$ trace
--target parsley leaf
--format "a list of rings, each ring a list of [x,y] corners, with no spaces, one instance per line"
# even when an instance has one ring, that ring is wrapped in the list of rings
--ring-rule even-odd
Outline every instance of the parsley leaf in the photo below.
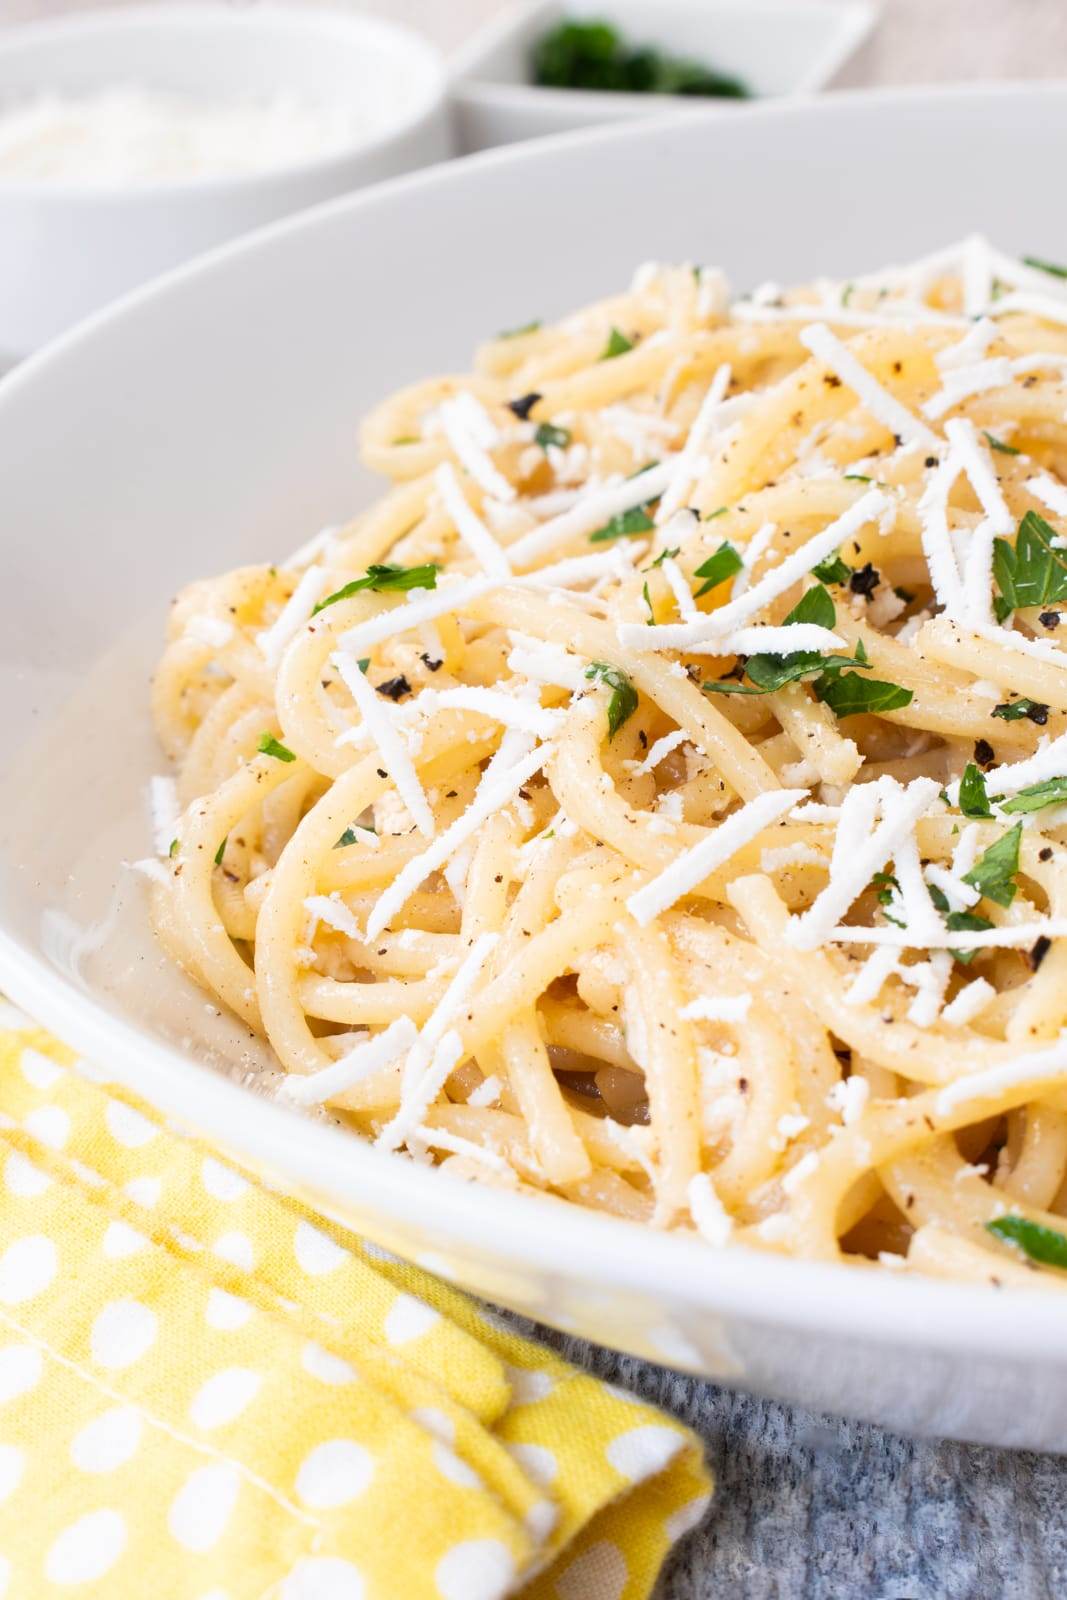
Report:
[[[585,676],[589,680],[600,679],[613,690],[609,703],[608,712],[609,738],[613,738],[619,729],[638,707],[638,695],[628,675],[621,670],[605,662],[594,662],[586,669]]]
[[[589,535],[590,542],[606,542],[622,537],[633,537],[649,531],[655,526],[653,520],[648,511],[650,501],[616,515],[599,529]]]
[[[1023,824],[1019,822],[980,856],[969,872],[963,875],[962,881],[978,890],[980,894],[1004,907],[1010,906],[1015,897],[1017,886],[1013,880],[1019,868],[1019,855]]]
[[[724,541],[714,553],[703,563],[695,569],[694,576],[706,579],[703,585],[696,593],[695,598],[699,598],[736,574],[743,566],[742,558],[734,546],[728,541]]]
[[[168,858],[174,858],[178,854],[180,847],[180,841],[177,836],[171,840],[168,851]]]
[[[437,566],[432,562],[408,568],[390,564],[371,564],[364,577],[353,580],[325,598],[314,607],[313,616],[324,609],[357,593],[366,590],[404,592],[417,588],[436,589]]]
[[[996,452],[1011,456],[1017,456],[1021,454],[1020,450],[996,437],[987,430],[982,430],[985,438],[991,449]]]
[[[970,819],[989,819],[992,814],[984,777],[981,771],[974,762],[968,762],[960,779],[958,804],[961,812]]]
[[[296,761],[295,753],[279,742],[271,733],[263,733],[256,747],[259,753],[265,754],[287,763]]]
[[[546,451],[551,446],[565,448],[570,444],[572,436],[569,429],[546,422],[541,422],[537,427],[535,433],[535,443]]]
[[[511,339],[520,337],[537,331],[542,327],[542,323],[538,318],[525,324],[501,331],[495,336],[499,339]]]
[[[611,330],[606,344],[598,359],[601,361],[613,359],[628,352],[634,348],[633,342],[626,337],[618,328],[613,326]]]
[[[702,518],[703,522],[714,520],[726,514],[729,508],[727,505],[722,505]]]
[[[998,802],[1001,812],[1010,814],[1019,813],[1024,814],[1036,812],[1046,807],[1067,802],[1067,777],[1055,777],[1035,784],[1023,789],[1012,798]]]
[[[214,864],[220,866],[222,863],[226,846],[228,842],[228,833],[220,843],[214,857]]]
[[[647,579],[644,583],[642,592],[644,601],[648,611],[648,621],[649,625],[653,625],[655,621],[655,615],[653,605],[650,597]]]
[[[1055,277],[1067,280],[1067,267],[1033,256],[1026,255],[1022,257],[1023,264]]]
[[[813,575],[823,583],[845,584],[849,581],[853,570],[840,556],[840,550],[831,555],[811,569]]]
[[[999,538],[994,541],[993,572],[1000,594],[996,608],[998,619],[1002,620],[1012,610],[1067,599],[1067,553],[1055,547],[1056,532],[1043,517],[1031,510],[1026,512],[1019,526],[1014,547],[1008,541]]]
[[[1030,1259],[1044,1265],[1067,1269],[1067,1235],[1016,1214],[1009,1214],[985,1223],[986,1230],[998,1239],[1014,1246]]]
[[[854,657],[826,655],[810,650],[782,654],[758,653],[748,657],[745,672],[750,681],[750,685],[724,680],[712,681],[702,685],[705,691],[714,693],[763,694],[774,692],[789,683],[812,676],[829,681],[846,667],[867,668],[867,657],[861,641]],[[831,629],[837,617],[833,602],[825,587],[815,586],[806,592],[784,620],[784,624],[811,623]]]
[[[649,565],[644,571],[653,570],[659,567],[668,559],[672,559],[676,557],[680,554],[680,547],[674,548],[665,548]]]
[[[949,932],[977,932],[989,930],[994,925],[987,918],[965,911],[950,912],[946,918],[946,926]],[[950,952],[954,960],[961,965],[969,965],[978,953],[977,950],[954,949]]]
[[[844,481],[853,481],[865,483],[869,483],[873,481],[871,476],[857,473],[847,473],[843,475]]]
[[[359,842],[359,833],[375,833],[376,829],[366,826],[361,826],[358,831],[354,825],[349,825],[333,847],[336,849],[352,845]]]
[[[862,678],[855,672],[828,672],[820,674],[813,686],[817,698],[828,706],[839,719],[862,713],[876,713],[903,708],[912,702],[913,692],[886,681]]]
[[[1049,709],[1048,705],[1025,697],[1013,701],[998,704],[992,712],[992,716],[1009,722],[1028,718],[1036,724],[1042,726],[1047,723]]]

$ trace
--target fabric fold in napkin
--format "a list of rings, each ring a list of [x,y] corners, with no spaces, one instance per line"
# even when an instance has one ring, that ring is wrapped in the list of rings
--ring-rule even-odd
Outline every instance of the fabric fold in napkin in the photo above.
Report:
[[[669,1546],[701,1517],[711,1488],[698,1440],[673,1419],[577,1371],[449,1287],[259,1184],[161,1119],[10,1006],[0,1002],[0,1593],[9,1598],[152,1596],[156,1600],[630,1600],[649,1596]]]

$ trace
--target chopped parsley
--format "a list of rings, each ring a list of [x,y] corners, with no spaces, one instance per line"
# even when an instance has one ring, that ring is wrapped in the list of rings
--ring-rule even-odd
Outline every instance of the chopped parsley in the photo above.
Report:
[[[812,574],[823,583],[831,583],[841,585],[848,583],[854,570],[841,557],[839,550],[832,555],[816,565],[812,570]]]
[[[1067,553],[1055,547],[1056,532],[1044,518],[1032,510],[1026,512],[1019,526],[1014,547],[1006,540],[999,538],[994,541],[993,571],[999,593],[995,598],[994,607],[998,621],[1003,622],[1013,610],[1067,599]]]
[[[500,331],[496,337],[500,339],[511,339],[521,337],[537,331],[544,325],[538,318],[516,327]]]
[[[1031,1260],[1041,1264],[1067,1270],[1067,1235],[1016,1214],[1009,1214],[985,1223],[986,1230],[999,1240],[1015,1247]]]
[[[1023,263],[1032,268],[1061,279],[1067,279],[1067,267],[1038,257],[1026,255],[1022,257]]]
[[[630,351],[634,348],[633,342],[624,335],[617,327],[612,326],[607,342],[598,359],[602,361],[613,359]]]
[[[981,895],[1004,907],[1010,906],[1016,895],[1017,887],[1014,879],[1019,869],[1019,855],[1023,824],[1019,822],[980,856],[969,872],[963,875],[962,881],[978,890]]]
[[[537,425],[534,442],[546,452],[550,446],[565,448],[570,444],[572,436],[569,429],[546,422]]]
[[[256,748],[258,752],[287,763],[295,762],[296,755],[270,733],[264,733],[261,737]]]
[[[374,828],[367,826],[362,826],[358,829],[353,825],[349,825],[333,847],[340,848],[359,843],[359,832],[372,833],[377,832]]]
[[[820,680],[830,680],[846,666],[866,668],[867,658],[861,642],[855,657],[826,655],[810,650],[785,654],[757,653],[748,657],[744,670],[750,682],[746,684],[721,680],[705,683],[703,687],[706,692],[758,695],[774,692],[789,683],[809,677],[816,677],[816,694]],[[805,593],[786,617],[783,624],[811,623],[832,629],[836,616],[835,607],[827,590],[821,586],[815,586]]]
[[[599,529],[589,535],[590,542],[606,542],[622,537],[632,537],[648,532],[655,526],[647,508],[653,503],[649,501],[640,505],[618,514]]]
[[[1021,454],[1020,450],[996,437],[987,430],[982,430],[989,447],[995,452],[1011,456],[1017,456]]]
[[[171,840],[168,851],[168,857],[173,858],[177,855],[180,847],[180,842],[177,836]],[[216,861],[220,858],[216,857]]]
[[[365,590],[403,592],[417,588],[432,589],[436,588],[437,566],[433,562],[407,568],[391,564],[371,564],[363,577],[353,580],[325,598],[314,607],[313,616],[324,609],[357,593]]]
[[[676,557],[680,554],[680,547],[674,548],[665,548],[649,565],[645,570],[653,570],[659,567],[668,559],[672,559]]]
[[[869,483],[873,481],[871,476],[857,473],[847,473],[843,475],[844,481],[858,482],[865,483]]]
[[[665,94],[693,97],[747,98],[750,92],[742,80],[692,59],[666,53],[650,45],[631,43],[607,21],[564,18],[542,34],[535,44],[532,60],[532,79],[535,84],[556,89]]]
[[[958,805],[962,814],[972,820],[989,819],[992,814],[983,773],[974,762],[968,762],[960,779]]]
[[[724,541],[713,554],[701,565],[695,569],[694,576],[706,579],[703,585],[696,593],[695,598],[699,598],[730,578],[742,569],[743,563],[741,555],[729,541]]]
[[[881,713],[906,707],[914,697],[912,691],[883,680],[861,678],[856,672],[828,672],[823,673],[815,682],[814,689],[817,698],[828,706],[839,719],[862,713]]]
[[[221,866],[228,841],[228,833],[220,843],[214,857],[214,865]]]
[[[1005,814],[1027,814],[1036,812],[1049,806],[1067,803],[1067,777],[1054,777],[1035,784],[1021,790],[1013,798],[999,801],[999,809]]]
[[[609,738],[612,738],[638,707],[638,695],[628,675],[620,669],[604,662],[594,662],[586,669],[585,678],[591,680],[600,680],[613,690],[608,707]]]
[[[648,611],[648,621],[649,625],[653,625],[655,621],[655,614],[649,591],[647,580],[644,582],[642,592],[644,601]]]
[[[1027,718],[1039,726],[1044,726],[1048,721],[1049,705],[1022,697],[1014,701],[998,704],[992,712],[992,716],[1010,722]]]
[[[716,519],[726,514],[730,508],[726,505],[722,505],[713,511],[707,514],[702,520],[706,522]]]
[[[967,911],[951,912],[949,902],[943,891],[935,885],[927,885],[928,891],[931,900],[935,907],[945,918],[946,929],[950,932],[979,932],[989,930],[993,925],[988,919]],[[950,953],[954,961],[965,966],[971,963],[978,952],[974,950],[953,949]]]

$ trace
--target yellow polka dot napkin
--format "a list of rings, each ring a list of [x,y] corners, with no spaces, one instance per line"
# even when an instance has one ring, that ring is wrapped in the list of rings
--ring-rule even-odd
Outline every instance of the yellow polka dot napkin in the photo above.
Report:
[[[11,1007],[0,1001],[0,1594],[18,1600],[426,1600],[640,1600],[649,1595],[670,1544],[700,1518],[711,1488],[697,1440],[675,1421],[583,1374],[489,1316],[469,1299],[251,1180],[158,1117]]]

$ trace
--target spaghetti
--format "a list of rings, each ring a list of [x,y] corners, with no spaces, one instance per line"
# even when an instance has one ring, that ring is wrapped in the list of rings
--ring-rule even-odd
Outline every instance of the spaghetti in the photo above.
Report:
[[[1006,257],[977,237],[907,267],[784,293],[771,284],[735,300],[717,271],[647,265],[626,293],[559,322],[498,337],[480,350],[473,375],[425,381],[386,400],[363,427],[364,458],[393,482],[378,504],[289,559],[192,585],[177,599],[153,694],[158,730],[178,777],[152,790],[161,853],[149,870],[156,928],[180,965],[273,1046],[288,1098],[390,1149],[491,1185],[537,1191],[636,1220],[784,1253],[982,1281],[1061,1287],[1067,1259],[1067,772],[1067,273]]]

